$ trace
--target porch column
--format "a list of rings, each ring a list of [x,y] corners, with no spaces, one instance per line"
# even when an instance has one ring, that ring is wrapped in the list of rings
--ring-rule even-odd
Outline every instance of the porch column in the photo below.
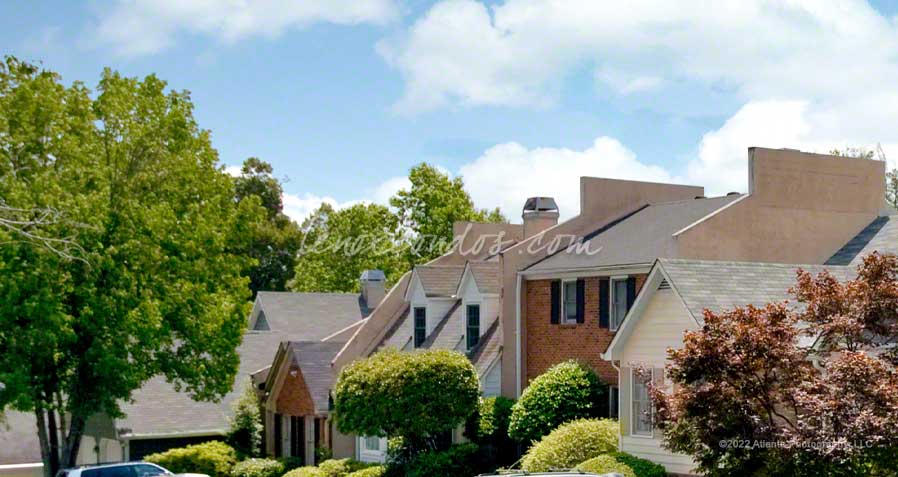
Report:
[[[303,416],[303,422],[305,430],[304,434],[305,438],[305,460],[308,464],[306,465],[312,465],[315,463],[314,428],[314,422],[315,416]]]

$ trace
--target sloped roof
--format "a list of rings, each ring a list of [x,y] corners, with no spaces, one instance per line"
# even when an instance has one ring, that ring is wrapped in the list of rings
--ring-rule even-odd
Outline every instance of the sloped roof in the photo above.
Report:
[[[478,261],[476,262],[468,262],[467,266],[473,276],[476,286],[480,293],[487,294],[499,294],[501,287],[501,264],[496,261]]]
[[[315,293],[269,292],[258,292],[257,301],[270,330],[285,333],[293,340],[319,340],[366,317],[370,312],[360,294],[356,293]]]
[[[273,332],[254,332],[250,331],[245,333],[242,343],[238,349],[241,358],[237,375],[233,388],[219,403],[194,401],[184,392],[178,392],[160,376],[153,377],[134,393],[134,403],[123,403],[122,409],[127,416],[117,420],[116,426],[123,435],[134,436],[168,435],[180,433],[207,434],[217,434],[224,433],[228,427],[227,417],[231,415],[231,403],[242,393],[244,380],[249,379],[250,374],[270,365],[280,343],[284,338],[284,334]]]
[[[597,253],[569,253],[563,248],[554,254],[531,266],[525,270],[545,272],[620,265],[651,264],[658,257],[672,257],[676,254],[674,234],[697,221],[744,196],[735,194],[722,197],[691,199],[648,205],[601,228],[584,237],[585,250]],[[561,244],[565,247],[570,244]]]
[[[422,348],[447,349],[456,349],[464,337],[465,331],[463,311],[461,304],[461,300],[457,300],[436,325],[433,330],[423,344]]]
[[[832,265],[858,265],[864,256],[876,251],[882,254],[898,254],[898,217],[892,216],[882,216],[875,219],[829,259],[825,264]]]
[[[327,412],[329,408],[329,392],[333,384],[333,378],[330,367],[330,363],[342,347],[344,343],[322,342],[288,342],[288,352],[292,354],[292,363],[300,368],[305,383],[312,398],[316,412]]]
[[[464,266],[446,265],[417,265],[414,270],[419,279],[427,297],[449,297],[454,296],[457,290],[460,279],[464,270]]]
[[[408,346],[412,339],[413,327],[412,319],[410,317],[409,308],[407,304],[404,310],[385,335],[383,340],[377,348],[390,347],[394,347],[400,350],[404,349]]]
[[[501,356],[502,350],[502,335],[500,325],[500,321],[497,317],[483,335],[478,345],[469,352],[469,357],[477,370],[479,376],[483,376],[487,373],[494,362]]]
[[[796,273],[799,268],[814,274],[827,270],[839,281],[854,278],[855,271],[853,267],[818,265],[780,264],[752,262],[736,262],[672,259],[658,259],[659,263],[670,280],[670,284],[680,296],[691,314],[701,323],[704,308],[716,312],[740,306],[752,305],[759,306],[791,299],[788,291],[796,282]]]

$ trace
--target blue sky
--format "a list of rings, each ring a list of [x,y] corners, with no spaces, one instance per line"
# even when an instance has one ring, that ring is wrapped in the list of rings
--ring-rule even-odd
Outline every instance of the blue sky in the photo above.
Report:
[[[66,81],[81,80],[93,87],[105,65],[134,77],[155,73],[176,89],[191,90],[200,126],[211,130],[223,164],[235,165],[251,155],[273,162],[277,176],[290,179],[285,186],[289,212],[299,219],[323,200],[343,204],[361,200],[382,201],[400,186],[409,167],[424,160],[464,176],[479,207],[501,206],[512,219],[528,195],[556,195],[566,217],[576,213],[577,176],[585,175],[695,183],[714,193],[745,189],[745,148],[752,145],[824,151],[833,146],[880,144],[898,158],[898,135],[892,126],[898,118],[898,31],[891,2],[794,2],[788,6],[772,6],[759,2],[678,2],[676,7],[639,1],[628,6],[573,0],[567,3],[515,0],[482,3],[472,0],[324,0],[235,2],[111,0],[100,2],[5,2],[0,5],[0,41],[4,53],[35,61],[61,73]]]

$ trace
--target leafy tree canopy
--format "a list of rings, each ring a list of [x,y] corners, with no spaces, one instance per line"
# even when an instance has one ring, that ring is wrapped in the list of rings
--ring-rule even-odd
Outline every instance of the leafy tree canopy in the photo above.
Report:
[[[120,415],[119,404],[151,377],[161,374],[196,399],[217,399],[231,389],[239,361],[235,350],[241,340],[248,304],[247,280],[240,274],[250,263],[236,251],[246,248],[249,231],[265,216],[258,198],[235,202],[233,180],[221,171],[207,131],[200,129],[193,116],[193,106],[188,92],[165,91],[166,83],[152,75],[141,80],[124,77],[108,69],[103,72],[94,100],[82,83],[64,86],[58,75],[8,57],[0,67],[0,194],[2,205],[20,211],[23,217],[37,219],[22,230],[0,230],[0,351],[0,408],[34,412],[48,476],[62,466],[74,465],[87,417],[97,413]],[[53,210],[52,220],[42,220]]]

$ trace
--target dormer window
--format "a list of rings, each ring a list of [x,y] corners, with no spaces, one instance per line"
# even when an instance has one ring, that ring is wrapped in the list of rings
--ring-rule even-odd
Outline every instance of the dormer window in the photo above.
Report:
[[[473,349],[479,343],[480,335],[480,304],[470,304],[466,306],[466,349],[469,350]]]
[[[413,311],[414,313],[414,347],[417,348],[421,347],[424,343],[426,339],[426,307],[415,307]]]

